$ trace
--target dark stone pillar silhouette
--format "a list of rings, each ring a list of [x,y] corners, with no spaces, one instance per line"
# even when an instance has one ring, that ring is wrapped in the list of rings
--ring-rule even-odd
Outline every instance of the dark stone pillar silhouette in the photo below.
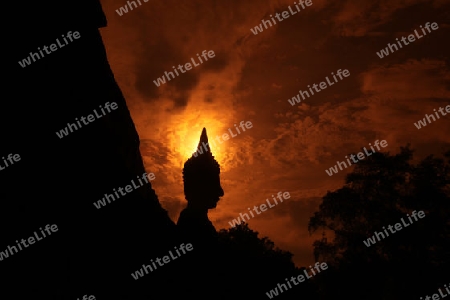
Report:
[[[177,243],[175,226],[159,203],[158,198],[150,183],[98,209],[92,204],[108,193],[131,182],[146,171],[139,150],[139,138],[126,103],[109,65],[99,29],[107,24],[99,0],[69,0],[65,1],[34,1],[9,3],[13,8],[7,12],[12,21],[6,35],[6,78],[0,130],[0,157],[13,153],[20,154],[21,161],[0,172],[0,198],[2,205],[0,212],[0,252],[22,239],[26,239],[47,224],[56,224],[59,231],[0,262],[0,270],[4,279],[2,294],[10,295],[9,299],[75,299],[84,295],[95,295],[99,299],[117,299],[122,295],[168,295],[171,291],[170,270],[178,265],[176,261],[136,281],[129,275],[154,258],[163,255]],[[117,102],[118,109],[76,130],[61,139],[55,133],[82,116],[86,117],[107,102]],[[80,38],[22,68],[18,62],[45,45],[49,46],[70,31],[80,33]],[[10,287],[15,287],[11,295],[5,290]],[[165,175],[155,173],[156,180]]]

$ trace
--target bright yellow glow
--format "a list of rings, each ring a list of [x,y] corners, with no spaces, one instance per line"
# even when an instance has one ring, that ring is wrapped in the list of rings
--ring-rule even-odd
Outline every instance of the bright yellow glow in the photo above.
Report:
[[[205,126],[206,129],[211,150],[216,159],[220,156],[220,152],[216,144],[215,148],[214,138],[219,134],[217,129],[220,125],[212,120],[205,121],[201,123],[200,122],[180,132],[185,138],[181,137],[180,142],[180,154],[184,160],[190,158],[197,148],[200,138],[201,132]]]
[[[190,158],[197,148],[203,128],[206,128],[208,139],[210,143],[210,147],[213,155],[220,165],[223,157],[222,149],[224,148],[214,139],[219,135],[221,136],[225,131],[220,121],[210,117],[200,117],[198,113],[191,114],[186,114],[177,120],[180,120],[172,127],[174,131],[171,143],[172,150],[176,153],[178,157],[174,158],[178,165],[183,165],[186,160]]]

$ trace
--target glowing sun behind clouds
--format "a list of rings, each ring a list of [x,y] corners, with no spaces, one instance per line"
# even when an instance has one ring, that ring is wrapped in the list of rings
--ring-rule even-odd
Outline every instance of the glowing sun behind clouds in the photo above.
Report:
[[[182,166],[187,159],[190,158],[197,148],[203,128],[206,128],[209,142],[212,153],[219,164],[223,165],[225,154],[225,147],[214,141],[216,136],[221,136],[225,131],[225,125],[216,117],[217,113],[213,111],[207,112],[198,109],[192,110],[188,108],[183,114],[176,117],[171,128],[173,128],[172,135],[170,141],[171,142],[170,146],[175,155],[173,163],[177,166]]]

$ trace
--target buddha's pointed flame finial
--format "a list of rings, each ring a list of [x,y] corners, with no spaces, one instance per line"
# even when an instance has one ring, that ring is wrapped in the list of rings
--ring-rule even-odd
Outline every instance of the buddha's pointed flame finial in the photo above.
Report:
[[[204,148],[203,149],[203,152],[209,152],[211,152],[211,148],[209,146],[207,133],[206,128],[203,128],[200,138],[199,143],[197,147],[197,152],[201,152],[202,152],[201,150],[200,151],[198,150]],[[212,156],[212,153],[211,154]]]

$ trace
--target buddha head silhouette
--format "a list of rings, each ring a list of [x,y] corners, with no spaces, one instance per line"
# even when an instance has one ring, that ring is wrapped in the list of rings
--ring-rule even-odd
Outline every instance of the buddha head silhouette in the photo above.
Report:
[[[197,150],[185,163],[183,170],[184,191],[185,197],[188,203],[188,208],[203,210],[211,209],[216,207],[217,203],[224,193],[220,183],[220,166],[212,154],[208,142],[206,128],[203,128]]]

